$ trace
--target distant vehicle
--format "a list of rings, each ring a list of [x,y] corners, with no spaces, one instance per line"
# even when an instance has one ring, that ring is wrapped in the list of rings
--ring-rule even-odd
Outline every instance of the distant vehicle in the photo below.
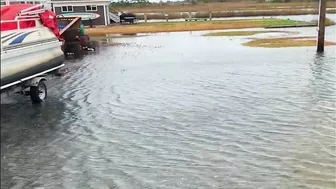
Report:
[[[119,16],[120,18],[120,22],[121,24],[126,23],[133,24],[137,22],[137,18],[136,18],[135,14],[131,13],[123,13]]]

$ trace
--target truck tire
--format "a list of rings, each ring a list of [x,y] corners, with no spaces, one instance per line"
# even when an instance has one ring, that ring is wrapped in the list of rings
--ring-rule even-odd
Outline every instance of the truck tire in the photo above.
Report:
[[[73,46],[73,50],[72,48],[75,58],[81,58],[83,54],[82,50],[82,46],[78,44],[77,46],[77,44]]]

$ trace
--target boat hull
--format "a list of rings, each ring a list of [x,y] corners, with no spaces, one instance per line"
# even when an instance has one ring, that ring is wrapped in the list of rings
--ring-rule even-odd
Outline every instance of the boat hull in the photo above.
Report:
[[[7,51],[2,55],[1,62],[1,87],[20,80],[22,79],[56,67],[62,65],[65,60],[64,54],[60,47],[60,41],[48,42],[50,43],[39,44],[22,48],[18,48]]]

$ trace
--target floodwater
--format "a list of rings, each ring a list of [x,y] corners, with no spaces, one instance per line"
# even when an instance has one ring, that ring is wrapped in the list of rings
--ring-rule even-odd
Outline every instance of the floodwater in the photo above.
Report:
[[[66,61],[67,73],[64,77],[49,82],[49,99],[41,105],[32,105],[28,97],[16,96],[1,101],[1,188],[21,188],[68,189],[79,188],[112,189],[157,188],[167,189],[208,188],[282,188],[286,189],[307,188],[335,188],[336,156],[335,112],[336,46],[326,47],[324,54],[317,54],[314,47],[268,49],[247,47],[240,45],[250,37],[202,37],[203,31],[153,34],[140,37],[114,39],[120,46],[101,46],[99,53],[86,56],[81,60]],[[300,31],[302,35],[316,35],[316,28],[287,28],[286,31]],[[327,39],[336,41],[335,25],[326,29]],[[255,35],[259,37],[286,35],[279,33]]]

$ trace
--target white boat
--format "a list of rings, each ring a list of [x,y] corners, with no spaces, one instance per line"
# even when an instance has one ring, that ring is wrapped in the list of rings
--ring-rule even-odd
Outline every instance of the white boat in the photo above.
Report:
[[[9,5],[1,6],[1,90],[8,88],[30,78],[50,72],[62,66],[65,59],[64,53],[61,48],[62,43],[55,33],[56,30],[51,26],[55,25],[52,12],[46,9],[43,4],[38,5],[30,4],[15,4]],[[43,13],[44,18],[40,18]]]

